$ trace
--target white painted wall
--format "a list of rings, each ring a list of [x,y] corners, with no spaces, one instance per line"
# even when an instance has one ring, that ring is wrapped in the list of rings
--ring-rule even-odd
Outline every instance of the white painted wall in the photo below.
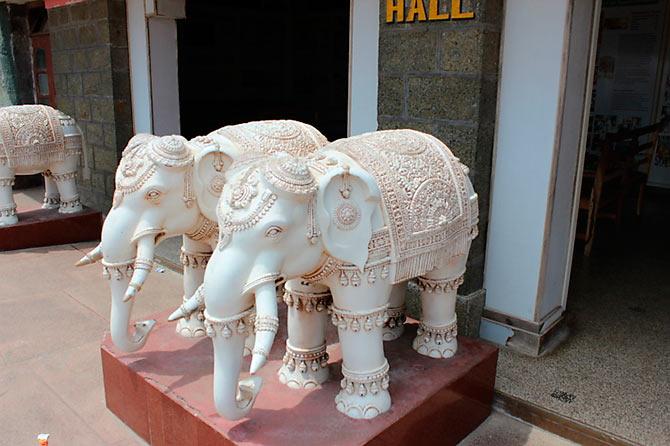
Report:
[[[349,105],[348,132],[350,136],[376,130],[378,125],[377,120],[378,64],[379,18],[379,0],[351,0],[350,27]]]
[[[505,5],[505,17],[502,41],[502,56],[490,218],[485,270],[486,306],[493,310],[531,321],[535,319],[545,244],[545,232],[550,214],[549,204],[554,167],[563,84],[563,66],[570,0],[506,0]]]

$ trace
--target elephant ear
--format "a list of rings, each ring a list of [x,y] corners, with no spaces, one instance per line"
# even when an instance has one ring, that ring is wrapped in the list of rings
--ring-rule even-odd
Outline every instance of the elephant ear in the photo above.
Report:
[[[368,244],[372,235],[373,215],[381,200],[381,194],[378,186],[372,175],[359,167],[349,164],[345,161],[334,167],[321,177],[317,194],[316,219],[322,234],[322,238],[325,250],[332,256],[342,262],[355,265],[362,271],[368,258]]]
[[[203,215],[210,220],[216,221],[216,206],[225,182],[225,173],[232,163],[233,159],[231,155],[224,150],[217,144],[200,147],[196,144],[194,160],[194,166],[193,179],[195,191],[199,207]]]

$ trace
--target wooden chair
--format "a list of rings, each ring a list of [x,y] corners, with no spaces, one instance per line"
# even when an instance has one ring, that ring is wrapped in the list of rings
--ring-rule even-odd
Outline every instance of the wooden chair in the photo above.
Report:
[[[659,134],[667,124],[667,119],[655,124],[632,130],[607,135],[604,141],[599,143],[600,155],[596,169],[592,171],[584,170],[579,209],[586,221],[582,231],[577,231],[576,238],[585,241],[584,254],[589,257],[592,249],[597,220],[605,218],[615,221],[618,229],[620,227],[625,199],[629,190],[637,189],[636,214],[641,214],[647,180],[658,144]]]
[[[614,220],[618,226],[620,222],[623,205],[625,170],[625,165],[613,151],[610,144],[606,143],[601,145],[600,155],[597,166],[595,171],[585,171],[583,180],[579,207],[579,211],[586,214],[586,220],[583,231],[577,231],[576,238],[585,241],[584,255],[589,256],[592,249],[597,219],[605,218]]]
[[[657,123],[631,131],[629,137],[636,141],[635,153],[631,154],[630,175],[628,179],[629,184],[626,186],[637,190],[636,207],[636,214],[639,218],[641,214],[647,182],[653,161],[659,142],[659,135],[663,130],[667,124],[667,119]],[[640,140],[645,138],[649,139],[645,142],[640,144]]]

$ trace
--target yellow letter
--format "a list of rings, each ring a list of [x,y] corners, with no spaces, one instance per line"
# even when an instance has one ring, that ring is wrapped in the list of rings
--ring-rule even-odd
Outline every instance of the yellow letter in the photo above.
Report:
[[[439,0],[429,0],[429,13],[428,20],[446,20],[450,18],[449,13],[445,13],[441,14],[439,12]]]
[[[451,16],[454,20],[463,19],[470,19],[474,18],[474,11],[466,12],[461,12],[462,6],[461,0],[452,0]]]
[[[407,22],[413,22],[418,14],[418,21],[426,21],[427,19],[425,10],[423,0],[412,0],[409,7],[407,14]]]
[[[404,0],[386,0],[386,22],[390,23],[394,22],[394,12],[398,23],[405,21],[404,20]]]

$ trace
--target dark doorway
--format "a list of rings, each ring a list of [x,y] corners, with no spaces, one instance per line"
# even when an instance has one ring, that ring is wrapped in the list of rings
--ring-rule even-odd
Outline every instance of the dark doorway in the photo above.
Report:
[[[225,125],[265,119],[294,119],[314,125],[331,140],[346,136],[348,99],[349,1],[318,2],[303,0],[264,0],[253,2],[215,2],[203,0],[187,0],[186,5],[186,19],[178,21],[179,80],[181,132],[187,138],[208,133]]]

